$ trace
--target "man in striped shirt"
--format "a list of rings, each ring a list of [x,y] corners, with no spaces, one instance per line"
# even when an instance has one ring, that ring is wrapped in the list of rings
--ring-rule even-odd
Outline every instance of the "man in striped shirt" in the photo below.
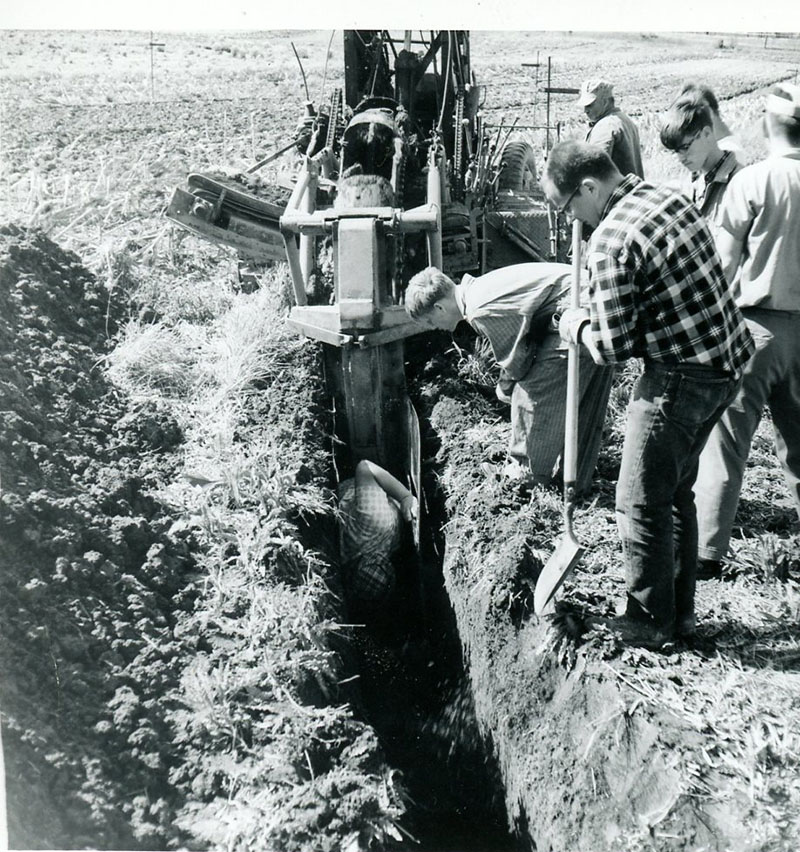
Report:
[[[480,334],[488,339],[503,376],[514,382],[510,398],[512,427],[509,455],[525,470],[529,484],[549,484],[553,479],[564,444],[566,388],[566,348],[552,322],[553,315],[568,303],[571,270],[568,265],[555,263],[529,263],[508,266],[477,277],[465,274],[458,285],[436,268],[430,267],[412,277],[405,294],[406,310],[412,318],[431,328],[452,331],[464,319]],[[614,368],[597,366],[587,354],[581,366],[578,475],[576,491],[588,491],[599,450],[605,414]]]
[[[585,344],[597,363],[615,363],[641,357],[644,368],[635,385],[629,406],[616,499],[617,520],[625,559],[627,594],[626,614],[609,624],[624,640],[657,648],[695,633],[694,599],[697,565],[697,517],[692,488],[697,474],[698,458],[711,430],[738,390],[744,369],[755,347],[726,282],[710,231],[696,208],[685,196],[632,175],[622,176],[603,150],[583,142],[562,142],[550,151],[542,183],[550,203],[595,228],[588,246],[589,309],[567,310],[560,321],[563,339]]]

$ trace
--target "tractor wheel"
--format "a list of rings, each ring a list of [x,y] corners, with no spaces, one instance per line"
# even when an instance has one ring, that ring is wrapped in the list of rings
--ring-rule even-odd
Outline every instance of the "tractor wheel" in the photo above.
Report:
[[[535,191],[538,187],[534,148],[530,142],[524,139],[512,139],[505,144],[500,155],[500,162],[502,166],[497,185],[498,190]]]

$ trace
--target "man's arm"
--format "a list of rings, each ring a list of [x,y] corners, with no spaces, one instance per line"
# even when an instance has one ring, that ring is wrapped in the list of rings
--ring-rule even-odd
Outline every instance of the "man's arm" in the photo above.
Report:
[[[634,356],[637,338],[638,313],[634,272],[619,256],[600,252],[591,252],[587,260],[591,283],[589,301],[591,324],[582,334],[582,341],[589,349],[596,363],[605,364],[622,362]]]
[[[729,284],[733,285],[742,257],[744,249],[744,243],[743,239],[737,237],[732,234],[723,227],[716,230],[715,237],[716,247],[721,259],[724,274]]]
[[[387,471],[378,465],[365,459],[360,461],[356,467],[356,487],[362,486],[372,482],[377,483],[387,495],[395,499],[400,505],[404,518],[409,521],[416,517],[417,509],[417,501],[408,488]]]

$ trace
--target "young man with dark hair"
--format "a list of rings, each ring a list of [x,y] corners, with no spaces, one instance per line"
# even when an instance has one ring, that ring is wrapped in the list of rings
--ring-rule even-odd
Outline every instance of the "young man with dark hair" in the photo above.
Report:
[[[493,353],[505,376],[514,382],[510,400],[512,429],[509,454],[525,472],[530,483],[547,485],[551,482],[564,446],[567,359],[566,349],[552,323],[553,315],[568,304],[571,270],[568,265],[555,263],[527,263],[500,268],[476,278],[465,273],[459,285],[435,267],[429,267],[411,278],[405,294],[405,308],[412,318],[431,328],[453,331],[462,319],[489,340]],[[613,376],[613,368],[597,366],[588,355],[581,361],[580,380],[579,457],[576,490],[580,493],[589,489],[600,446],[606,409]]]
[[[713,432],[701,457],[696,489],[699,526],[700,577],[720,577],[731,534],[750,445],[765,406],[771,410],[777,452],[797,510],[800,517],[800,86],[782,83],[767,97],[764,127],[769,145],[769,157],[743,169],[731,181],[722,204],[717,242],[726,275],[756,343],[756,354],[745,369],[743,386]]]
[[[697,208],[682,194],[646,182],[631,174],[622,176],[604,152],[586,143],[562,142],[552,148],[541,183],[550,202],[594,228],[588,247],[589,309],[570,309],[561,317],[562,338],[587,345],[597,363],[614,363],[641,357],[644,368],[635,385],[629,406],[616,497],[618,526],[625,560],[627,593],[626,615],[610,621],[610,625],[625,641],[660,648],[677,637],[689,637],[695,630],[694,596],[697,561],[697,523],[693,491],[698,457],[711,429],[737,391],[743,369],[753,350],[751,338],[727,285],[711,235]]]
[[[616,107],[612,84],[607,81],[598,79],[589,79],[582,84],[577,104],[583,108],[589,122],[586,141],[603,148],[622,174],[632,173],[644,178],[638,129],[629,116]]]
[[[714,124],[711,109],[699,96],[688,95],[680,98],[671,106],[664,119],[660,132],[661,143],[677,155],[682,165],[693,174],[692,198],[711,229],[712,234],[716,239],[720,207],[726,189],[733,175],[740,170],[741,166],[733,152],[721,150],[714,134]]]
[[[721,115],[718,101],[712,89],[706,85],[687,80],[683,87],[676,101],[688,97],[706,104],[711,112],[713,124],[713,132],[720,149],[724,151],[731,151],[737,154],[742,154],[742,148]]]

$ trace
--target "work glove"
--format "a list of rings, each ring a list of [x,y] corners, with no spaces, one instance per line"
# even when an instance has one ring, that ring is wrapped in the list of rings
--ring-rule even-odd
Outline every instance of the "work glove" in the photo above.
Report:
[[[559,321],[559,332],[560,336],[564,342],[575,344],[580,343],[580,336],[584,327],[590,323],[590,317],[588,309],[583,307],[577,308],[570,308],[564,311]]]

